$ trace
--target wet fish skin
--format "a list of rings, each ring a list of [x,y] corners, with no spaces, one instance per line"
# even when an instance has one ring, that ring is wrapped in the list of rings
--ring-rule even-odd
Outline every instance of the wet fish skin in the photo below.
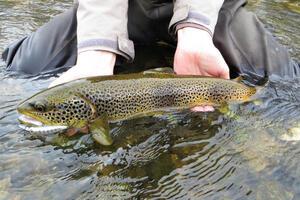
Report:
[[[19,113],[30,117],[49,126],[66,126],[79,129],[86,126],[90,128],[94,138],[100,143],[107,145],[112,143],[109,133],[108,123],[136,117],[143,115],[150,115],[158,112],[175,109],[182,109],[205,105],[218,106],[224,104],[235,102],[244,102],[249,100],[252,95],[256,93],[256,89],[235,81],[209,77],[179,75],[163,73],[150,73],[146,74],[138,74],[120,75],[97,77],[82,79],[57,86],[43,91],[31,97],[20,104],[17,109]],[[99,132],[98,126],[101,130]]]

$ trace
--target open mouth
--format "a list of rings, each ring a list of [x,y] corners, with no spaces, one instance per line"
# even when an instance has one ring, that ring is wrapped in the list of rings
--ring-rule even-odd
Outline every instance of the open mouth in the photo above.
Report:
[[[30,117],[25,115],[20,115],[18,121],[19,119],[20,124],[19,125],[20,128],[30,132],[47,133],[55,133],[64,131],[69,127],[65,126],[53,126],[45,125],[41,122]]]

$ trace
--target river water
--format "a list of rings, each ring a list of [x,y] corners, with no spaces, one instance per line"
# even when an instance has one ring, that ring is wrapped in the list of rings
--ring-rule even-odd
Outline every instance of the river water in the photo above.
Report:
[[[104,147],[94,144],[89,135],[82,135],[69,139],[61,135],[51,135],[47,136],[30,134],[18,128],[16,105],[25,98],[47,87],[54,77],[46,74],[35,77],[17,77],[5,72],[3,60],[0,63],[0,199],[148,199],[296,199],[300,199],[300,141],[285,141],[283,138],[296,139],[300,136],[300,79],[280,79],[275,77],[261,93],[257,101],[241,105],[232,105],[227,111],[208,113],[194,113],[186,111],[154,117],[146,117],[112,124],[112,134],[116,142],[110,147]],[[35,30],[53,16],[71,7],[70,1],[41,1],[0,0],[0,53],[10,43]],[[249,9],[256,13],[282,44],[286,45],[295,59],[300,59],[300,38],[299,3],[295,1],[272,0],[250,1]]]

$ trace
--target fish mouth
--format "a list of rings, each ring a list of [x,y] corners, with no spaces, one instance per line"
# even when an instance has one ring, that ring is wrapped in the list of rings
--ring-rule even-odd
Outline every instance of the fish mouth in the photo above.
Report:
[[[20,128],[29,132],[42,133],[56,133],[64,131],[68,129],[68,127],[66,126],[61,126],[53,125],[55,126],[50,125],[46,125],[39,121],[27,115],[21,114],[18,119],[20,123],[19,126]]]
[[[18,119],[21,124],[31,126],[43,126],[43,123],[29,116],[21,114]]]

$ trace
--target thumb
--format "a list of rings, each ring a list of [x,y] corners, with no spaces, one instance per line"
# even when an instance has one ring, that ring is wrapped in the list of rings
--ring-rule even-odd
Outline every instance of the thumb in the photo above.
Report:
[[[221,71],[220,70],[219,76],[220,78],[229,79],[230,79],[229,70],[227,65],[227,69],[225,69]]]
[[[221,78],[227,79],[231,79],[230,78],[229,68],[227,64],[221,55],[220,56],[222,57],[219,57],[219,70],[220,68],[218,76]]]
[[[53,87],[62,83],[62,81],[60,81],[60,78],[55,79],[53,82],[51,82],[48,87],[49,88]]]

